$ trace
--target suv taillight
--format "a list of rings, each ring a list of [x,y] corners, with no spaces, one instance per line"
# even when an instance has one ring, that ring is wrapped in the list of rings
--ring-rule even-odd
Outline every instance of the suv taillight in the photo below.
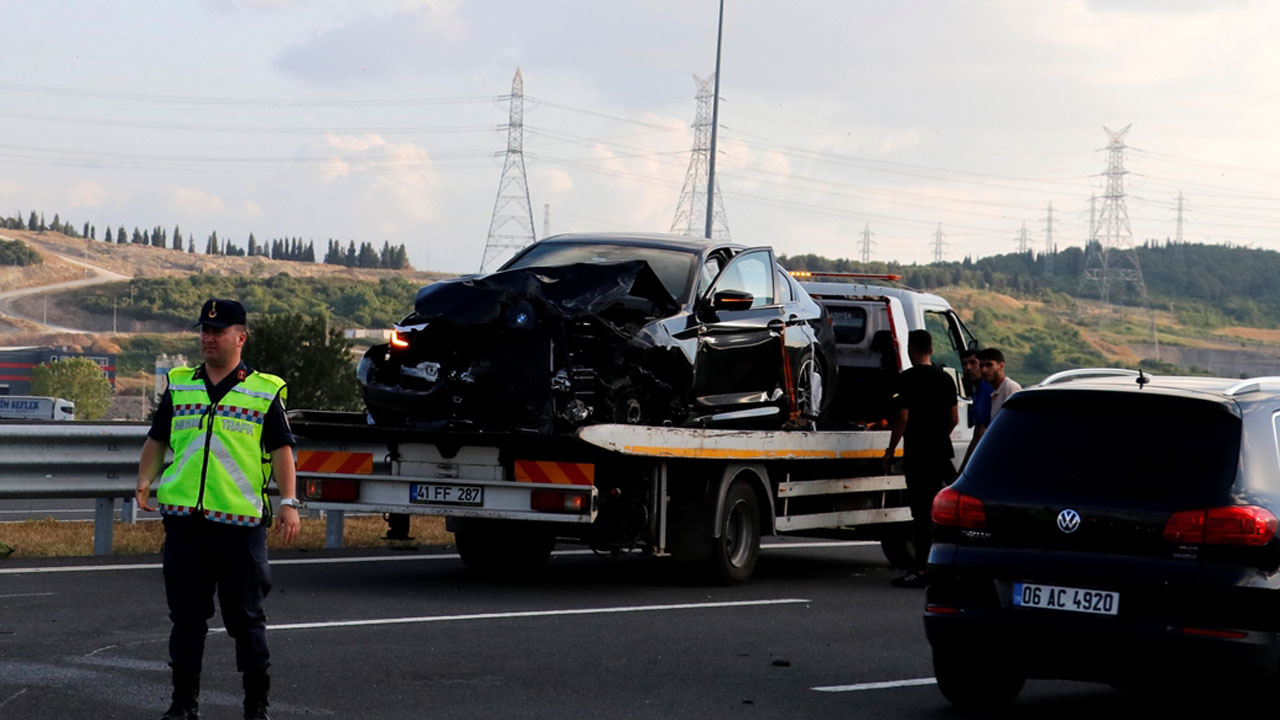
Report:
[[[933,501],[931,515],[933,522],[938,525],[968,528],[985,528],[986,520],[983,503],[977,498],[963,494],[949,486],[945,488],[936,495]]]
[[[1265,545],[1274,538],[1277,528],[1277,518],[1267,509],[1256,506],[1228,506],[1215,508],[1181,511],[1172,514],[1166,524],[1162,535],[1166,541],[1184,544],[1237,545],[1254,546]]]

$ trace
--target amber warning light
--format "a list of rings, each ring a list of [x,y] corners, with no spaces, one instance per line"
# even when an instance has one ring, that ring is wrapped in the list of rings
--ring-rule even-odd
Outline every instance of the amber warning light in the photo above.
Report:
[[[790,275],[797,279],[816,278],[841,278],[872,279],[885,280],[897,282],[902,280],[904,276],[897,274],[888,274],[866,273],[809,271],[789,271]]]
[[[409,345],[408,341],[396,330],[392,330],[390,338],[390,344],[396,348],[407,348]]]

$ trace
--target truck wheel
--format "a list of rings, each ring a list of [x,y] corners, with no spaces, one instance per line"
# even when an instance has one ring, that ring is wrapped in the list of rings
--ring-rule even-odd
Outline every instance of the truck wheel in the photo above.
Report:
[[[473,520],[455,531],[455,541],[459,555],[468,568],[485,574],[504,575],[518,575],[534,573],[546,565],[555,544],[553,537],[544,532],[523,528],[506,526],[502,523],[477,522]]]
[[[712,539],[711,576],[721,583],[730,585],[745,582],[752,574],[758,558],[761,532],[759,502],[754,490],[746,480],[736,479],[729,486],[718,523],[720,537]]]
[[[881,539],[881,548],[891,567],[897,569],[912,569],[916,567],[914,542],[905,536]]]
[[[946,699],[959,708],[973,710],[993,710],[1009,704],[1017,697],[1025,683],[1025,677],[1006,661],[999,658],[993,653],[984,653],[978,658],[971,652],[960,652],[943,647],[933,647],[933,665],[939,689]]]

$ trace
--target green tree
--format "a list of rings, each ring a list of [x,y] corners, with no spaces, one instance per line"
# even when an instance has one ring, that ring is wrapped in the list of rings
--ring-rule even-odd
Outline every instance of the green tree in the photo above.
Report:
[[[79,420],[97,420],[105,416],[113,396],[113,388],[97,364],[86,358],[69,358],[59,362],[42,364],[32,368],[30,390],[32,395],[59,397],[75,403],[75,417]]]
[[[363,405],[350,353],[351,343],[343,337],[340,329],[331,326],[328,314],[322,312],[318,315],[288,314],[266,315],[252,322],[243,353],[246,363],[255,369],[280,376],[289,384],[287,407],[330,410],[362,410]]]
[[[34,209],[31,213],[27,223],[27,228],[34,231],[39,229],[39,217]]]

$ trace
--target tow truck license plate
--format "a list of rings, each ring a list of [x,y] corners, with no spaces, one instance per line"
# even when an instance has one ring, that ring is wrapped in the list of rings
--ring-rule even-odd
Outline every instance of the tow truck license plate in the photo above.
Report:
[[[1016,582],[1013,586],[1012,602],[1013,606],[1060,610],[1093,614],[1116,615],[1118,611],[1119,592],[1104,591]]]
[[[472,506],[483,506],[484,488],[480,486],[432,483],[411,483],[410,488],[410,502],[415,503]]]

